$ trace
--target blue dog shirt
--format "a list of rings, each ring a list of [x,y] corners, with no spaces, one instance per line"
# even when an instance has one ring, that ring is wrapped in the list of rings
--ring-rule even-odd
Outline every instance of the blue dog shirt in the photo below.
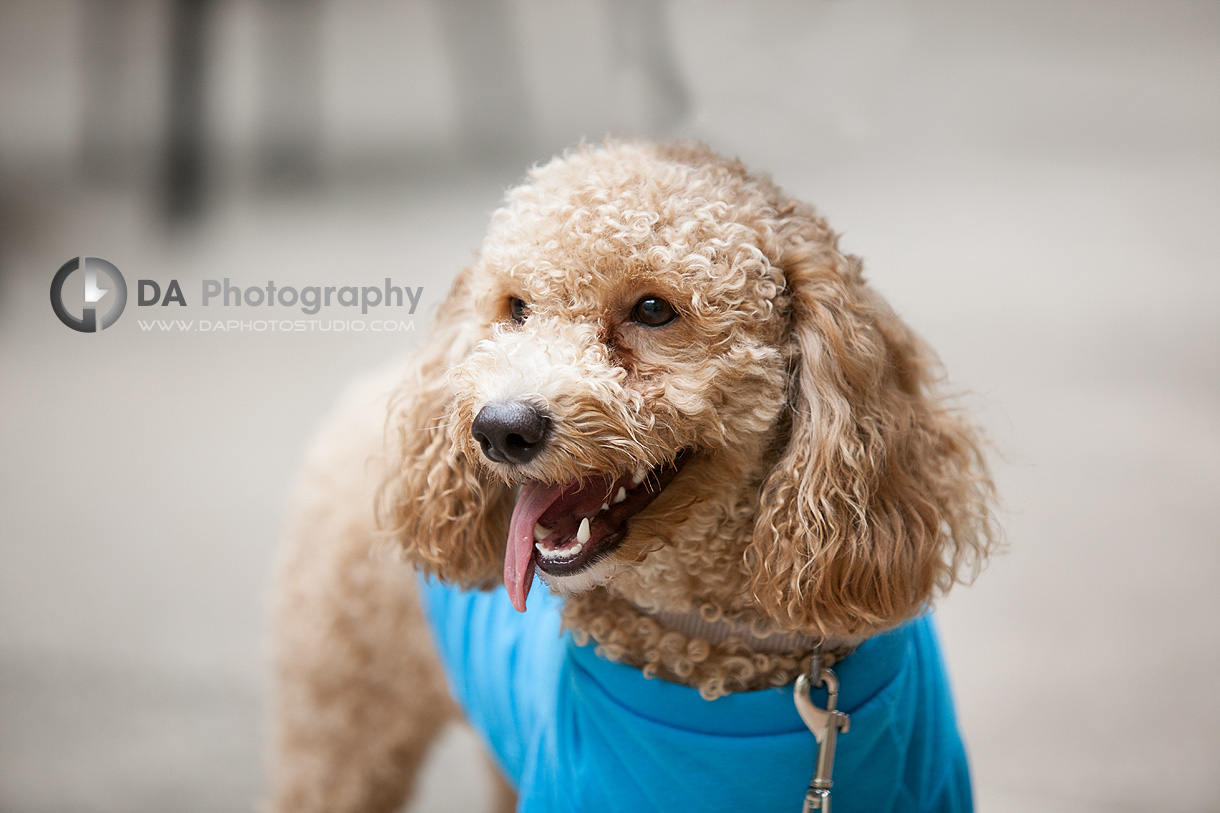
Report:
[[[707,702],[692,688],[645,677],[638,669],[605,660],[560,631],[559,600],[544,590],[535,590],[528,613],[517,614],[504,591],[468,592],[420,579],[422,597],[455,697],[517,791],[522,813],[569,811],[799,811],[815,760],[815,741],[795,710],[791,687],[739,693]],[[956,812],[972,810],[969,774],[933,623],[926,616],[867,641],[834,668],[840,680],[839,708],[851,715],[851,729],[838,737],[832,796],[836,813]],[[812,695],[815,703],[825,708],[825,689]]]

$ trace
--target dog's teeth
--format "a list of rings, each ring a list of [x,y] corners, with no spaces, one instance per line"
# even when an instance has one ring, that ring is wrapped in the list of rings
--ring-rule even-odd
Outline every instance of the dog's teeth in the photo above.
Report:
[[[626,499],[626,491],[624,487],[620,487],[616,495],[614,496],[613,501],[616,504],[620,503]]]
[[[577,541],[582,545],[590,539],[591,535],[590,522],[588,518],[583,518],[577,532],[576,537]]]
[[[600,511],[604,511],[608,510],[609,506],[609,504],[605,502],[600,506]]]
[[[634,473],[632,479],[633,485],[639,485],[643,481],[647,474],[647,470],[641,465]]]
[[[543,559],[549,561],[566,562],[571,560],[580,554],[583,549],[583,543],[578,543],[570,548],[560,549],[553,549],[547,548],[540,544],[536,543],[536,547]]]
[[[534,540],[545,540],[552,532],[552,530],[544,527],[537,523],[536,523],[533,535]]]

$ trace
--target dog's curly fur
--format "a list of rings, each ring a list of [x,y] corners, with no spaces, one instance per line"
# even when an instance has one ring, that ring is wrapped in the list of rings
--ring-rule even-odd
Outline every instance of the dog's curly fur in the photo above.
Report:
[[[563,622],[579,639],[592,637],[604,655],[713,696],[792,682],[806,652],[759,652],[743,637],[712,643],[661,626],[656,613],[693,613],[766,631],[800,633],[856,642],[918,615],[956,580],[974,574],[993,542],[992,489],[976,429],[934,392],[940,369],[928,349],[865,282],[858,259],[840,252],[836,236],[813,209],[702,146],[615,142],[572,152],[532,171],[496,214],[477,260],[458,276],[439,314],[430,342],[387,399],[328,434],[308,466],[280,572],[276,787],[277,809],[393,809],[436,728],[454,712],[425,641],[409,570],[365,554],[376,546],[445,581],[487,590],[500,584],[516,483],[561,483],[658,466],[692,449],[676,479],[631,522],[623,545],[583,574],[549,580],[565,598]],[[553,429],[543,454],[512,466],[487,460],[472,438],[471,426],[481,406],[511,397],[547,410]],[[671,302],[679,318],[659,329],[631,320],[632,307],[646,294]],[[385,453],[377,455],[377,415],[385,419]],[[512,319],[513,298],[528,305],[528,319]]]

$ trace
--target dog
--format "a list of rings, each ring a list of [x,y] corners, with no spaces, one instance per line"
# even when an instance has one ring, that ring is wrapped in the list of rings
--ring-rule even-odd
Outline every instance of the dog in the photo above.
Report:
[[[275,609],[276,684],[271,809],[279,811],[386,811],[402,808],[431,742],[448,722],[464,714],[486,744],[497,772],[495,804],[521,810],[797,810],[813,772],[818,743],[795,709],[793,684],[817,656],[836,671],[850,728],[839,734],[832,789],[837,811],[969,810],[969,773],[930,616],[931,604],[956,582],[972,580],[995,543],[994,489],[977,428],[938,392],[941,372],[934,355],[865,281],[860,260],[839,250],[837,237],[811,206],[785,196],[773,182],[702,145],[610,141],[576,149],[530,172],[494,215],[481,250],[441,303],[430,340],[412,359],[355,387],[312,449],[292,499],[277,571]],[[824,687],[810,698],[823,709],[830,699]]]

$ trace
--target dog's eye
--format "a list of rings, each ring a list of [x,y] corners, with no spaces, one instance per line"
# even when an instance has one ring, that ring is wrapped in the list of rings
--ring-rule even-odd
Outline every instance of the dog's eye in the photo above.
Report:
[[[632,312],[632,320],[651,327],[657,327],[667,324],[675,319],[677,314],[673,307],[666,301],[657,297],[648,296],[642,299],[636,304]]]
[[[528,316],[528,307],[524,301],[520,298],[512,297],[510,300],[510,314],[512,321],[518,324],[523,324],[526,320]]]

